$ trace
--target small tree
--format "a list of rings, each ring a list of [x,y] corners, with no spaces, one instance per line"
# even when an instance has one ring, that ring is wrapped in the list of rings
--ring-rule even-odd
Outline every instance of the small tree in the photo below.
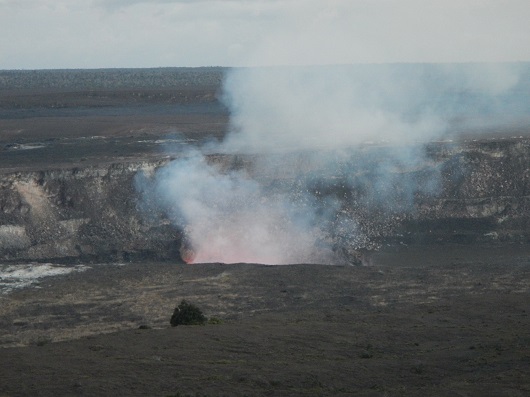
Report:
[[[186,300],[182,300],[180,304],[176,307],[172,316],[170,322],[172,326],[185,325],[203,325],[206,323],[207,319],[203,314],[201,310],[196,306],[187,302]]]

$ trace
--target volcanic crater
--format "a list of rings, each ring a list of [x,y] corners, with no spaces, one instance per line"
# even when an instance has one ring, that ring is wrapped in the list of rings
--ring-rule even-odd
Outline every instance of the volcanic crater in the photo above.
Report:
[[[426,155],[412,166],[387,171],[399,176],[379,191],[370,184],[378,175],[367,164],[384,162],[393,148],[383,142],[358,145],[318,182],[307,186],[312,197],[340,199],[339,212],[356,223],[356,233],[344,233],[339,223],[332,223],[323,239],[331,261],[277,266],[246,263],[197,263],[188,265],[186,230],[161,211],[146,206],[137,188],[138,174],[151,175],[184,155],[184,148],[225,136],[229,128],[229,111],[219,100],[225,68],[75,71],[0,71],[0,78],[0,330],[0,394],[5,395],[279,395],[527,395],[530,391],[530,305],[530,130],[528,124],[511,125],[501,130],[456,136],[421,146]],[[224,173],[241,170],[271,191],[295,184],[302,173],[309,180],[316,167],[304,151],[280,158],[282,175],[261,170],[259,155],[208,153],[204,161]],[[170,313],[183,298],[199,306],[213,322],[205,326],[169,326]],[[61,269],[62,275],[34,278],[17,286],[26,269]],[[416,189],[411,197],[398,185],[405,180],[417,187],[436,179],[433,189]],[[375,200],[382,191],[386,200]]]

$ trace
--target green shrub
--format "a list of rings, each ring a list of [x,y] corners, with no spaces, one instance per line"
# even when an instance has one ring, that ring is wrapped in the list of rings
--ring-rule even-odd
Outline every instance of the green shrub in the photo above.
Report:
[[[172,326],[185,325],[204,325],[207,320],[200,309],[196,306],[187,302],[186,300],[182,300],[180,304],[176,307],[172,316],[170,322]]]

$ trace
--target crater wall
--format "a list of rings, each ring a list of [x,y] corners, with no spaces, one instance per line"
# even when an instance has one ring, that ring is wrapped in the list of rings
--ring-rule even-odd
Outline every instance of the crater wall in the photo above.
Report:
[[[140,209],[141,199],[136,191],[134,181],[138,172],[150,174],[170,160],[133,161],[56,170],[13,172],[0,175],[0,261],[125,261],[151,258],[181,261],[178,250],[182,236],[179,225],[174,225],[161,213],[150,213]],[[420,184],[425,183],[435,170],[441,183],[433,194],[416,193],[410,207],[381,210],[381,206],[359,205],[362,200],[362,192],[352,191],[345,195],[344,209],[358,219],[372,247],[388,244],[397,244],[453,242],[465,244],[492,241],[530,243],[530,139],[523,138],[472,141],[461,143],[434,143],[428,146],[425,161],[413,170],[400,171]],[[209,160],[224,169],[245,168],[256,177],[272,181],[278,178],[290,179],[293,173],[293,163],[283,176],[259,174],[253,156],[210,155]],[[375,161],[386,152],[383,147],[362,148],[358,156],[368,156]],[[358,245],[350,247],[347,239],[342,239],[345,250],[364,248]],[[312,167],[300,160],[296,163],[301,167]],[[338,189],[338,185],[329,185],[328,189]]]

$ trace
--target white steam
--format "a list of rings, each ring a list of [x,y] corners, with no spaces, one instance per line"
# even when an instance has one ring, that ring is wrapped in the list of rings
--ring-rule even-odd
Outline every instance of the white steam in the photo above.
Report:
[[[476,64],[460,65],[388,65],[253,68],[235,69],[227,76],[225,100],[232,111],[232,133],[225,142],[223,149],[227,151],[288,151],[310,149],[342,149],[367,142],[409,143],[414,142],[425,142],[442,137],[456,121],[466,117],[495,117],[493,110],[498,100],[518,83],[520,65],[515,64],[503,65]]]
[[[184,247],[180,255],[196,262],[257,262],[275,264],[301,262],[333,263],[347,261],[353,250],[373,247],[373,242],[403,214],[414,210],[415,196],[435,194],[440,187],[439,170],[425,152],[424,144],[450,136],[456,130],[465,130],[479,124],[498,123],[517,103],[519,115],[526,112],[529,101],[517,89],[522,66],[517,64],[358,64],[362,62],[401,61],[401,53],[409,54],[409,60],[439,59],[468,59],[465,50],[448,57],[442,55],[454,42],[448,34],[461,37],[460,28],[475,30],[462,16],[470,13],[456,12],[462,4],[413,2],[413,12],[396,19],[402,4],[388,1],[384,7],[349,1],[311,2],[266,2],[262,11],[270,16],[271,25],[252,46],[242,64],[258,67],[231,69],[225,78],[223,100],[230,110],[230,129],[224,141],[175,153],[177,159],[150,178],[137,178],[140,189],[183,235]],[[483,47],[474,59],[495,59],[491,47]],[[441,15],[454,25],[452,30],[447,24],[435,25]],[[490,1],[485,9],[479,7],[475,12],[497,10]],[[363,10],[378,18],[364,18]],[[417,18],[419,14],[434,16],[430,19]]]
[[[182,227],[187,241],[194,253],[193,262],[241,262],[282,264],[313,261],[324,261],[329,253],[315,249],[315,243],[320,238],[321,232],[314,224],[313,212],[304,210],[305,205],[300,198],[297,202],[291,191],[270,191],[253,179],[243,170],[220,171],[219,164],[211,164],[199,150],[190,149],[180,158],[157,172],[154,180],[149,183],[149,192],[173,223]]]
[[[374,240],[392,228],[394,220],[414,209],[415,195],[434,195],[440,189],[439,170],[424,150],[424,144],[441,139],[455,128],[464,129],[478,119],[493,123],[516,95],[520,65],[360,65],[343,66],[250,68],[233,69],[226,78],[224,99],[231,112],[231,130],[223,142],[181,150],[174,161],[150,178],[137,178],[140,188],[182,234],[186,251],[180,251],[184,260],[196,262],[255,262],[273,264],[318,262],[323,263],[348,262],[353,250],[374,247]]]

